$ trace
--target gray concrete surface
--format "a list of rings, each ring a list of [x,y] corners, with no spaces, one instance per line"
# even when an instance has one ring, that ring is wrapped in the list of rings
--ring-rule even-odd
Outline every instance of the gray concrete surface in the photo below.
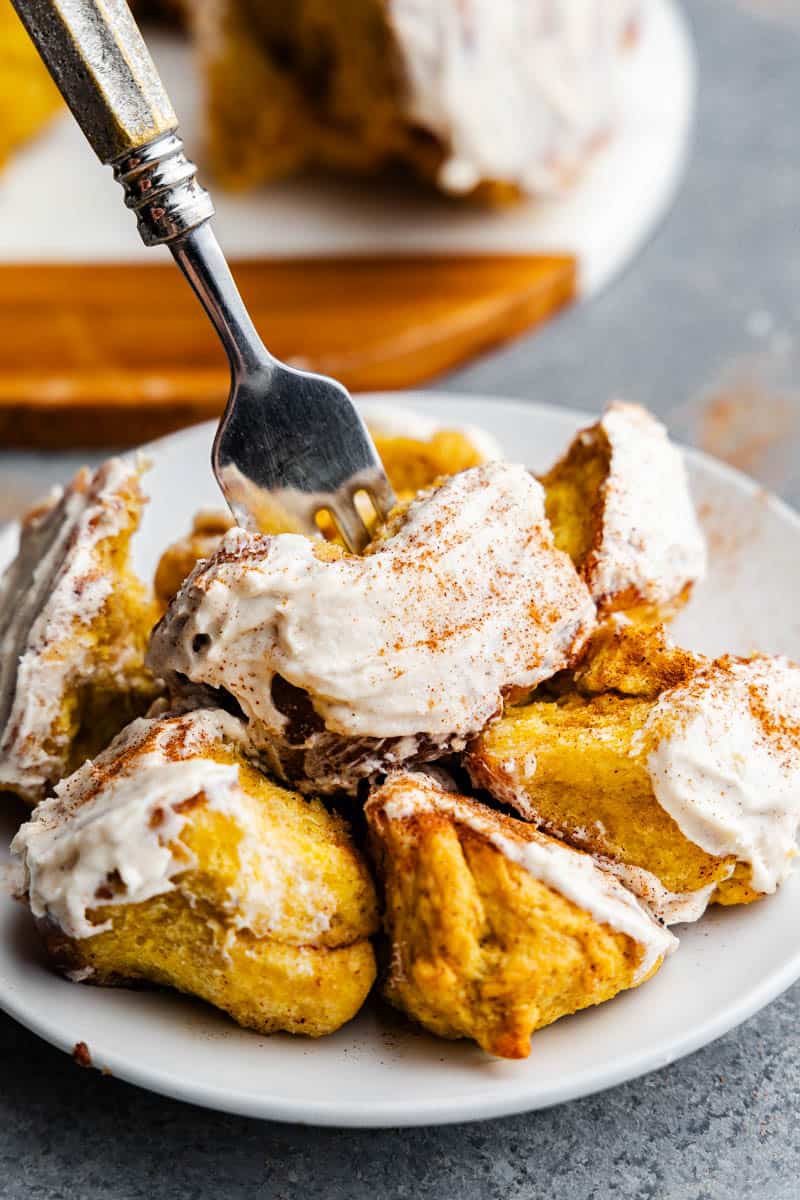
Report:
[[[173,1198],[310,1197],[329,1200],[470,1200],[564,1198],[571,1200],[795,1200],[800,1194],[800,984],[744,1026],[679,1064],[604,1094],[539,1114],[446,1129],[371,1132],[317,1131],[221,1116],[167,1101],[78,1067],[7,1019],[0,1017],[0,1197],[17,1200]],[[702,82],[695,150],[684,188],[667,222],[625,276],[592,304],[570,313],[540,334],[497,352],[440,384],[444,389],[506,394],[596,410],[612,393],[638,399],[662,413],[676,433],[729,458],[796,502],[800,497],[800,396],[794,391],[795,335],[800,315],[800,0],[687,0],[699,47]],[[0,455],[0,496],[66,473],[69,461]]]

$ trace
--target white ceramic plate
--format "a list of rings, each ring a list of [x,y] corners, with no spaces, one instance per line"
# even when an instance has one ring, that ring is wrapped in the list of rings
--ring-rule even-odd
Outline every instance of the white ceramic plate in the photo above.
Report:
[[[669,206],[683,168],[694,100],[694,61],[690,38],[676,0],[644,0],[641,40],[620,71],[619,127],[615,138],[597,154],[571,193],[559,202],[527,204],[488,214],[468,205],[444,204],[414,188],[402,194],[395,185],[315,179],[284,181],[249,197],[232,197],[213,187],[217,213],[216,226],[226,252],[233,257],[409,252],[571,252],[579,258],[583,294],[598,290],[632,258]],[[83,261],[133,259],[153,262],[155,251],[142,247],[130,213],[123,208],[118,184],[94,159],[74,121],[65,115],[40,139],[15,159],[0,180],[0,261]],[[181,119],[186,146],[202,167],[202,134],[198,85],[188,48],[181,40],[148,30],[148,39]]]
[[[680,932],[682,945],[653,981],[598,1008],[561,1021],[535,1035],[527,1062],[496,1062],[471,1045],[437,1040],[372,1007],[334,1036],[314,1042],[281,1035],[266,1039],[242,1030],[210,1008],[174,994],[95,989],[67,983],[46,970],[26,909],[7,898],[0,899],[0,1007],[49,1041],[69,1052],[78,1041],[86,1041],[95,1065],[147,1088],[206,1106],[264,1118],[344,1126],[423,1125],[511,1114],[582,1096],[662,1066],[716,1038],[766,1004],[800,976],[800,875],[794,874],[776,897],[747,908],[712,911],[703,921]],[[744,477],[695,452],[689,453],[692,482],[710,542],[711,574],[677,624],[677,634],[689,645],[710,652],[764,650],[800,657],[800,518]],[[137,546],[138,567],[150,572],[164,543],[186,529],[197,506],[220,504],[207,464],[212,427],[204,424],[156,443],[148,451],[154,465],[148,482],[152,499]],[[409,405],[452,424],[471,422],[487,427],[513,457],[539,470],[549,464],[588,416],[547,407],[482,399],[415,395]],[[13,535],[0,539],[0,560],[12,552]],[[4,847],[14,828],[6,815],[0,842]]]

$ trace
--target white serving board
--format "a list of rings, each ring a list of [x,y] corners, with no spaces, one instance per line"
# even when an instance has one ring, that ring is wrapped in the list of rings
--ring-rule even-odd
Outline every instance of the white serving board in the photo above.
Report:
[[[441,253],[572,253],[579,259],[581,294],[590,295],[607,283],[633,257],[666,211],[681,176],[689,139],[695,91],[695,66],[691,41],[677,0],[644,0],[641,36],[620,71],[619,127],[615,138],[599,150],[572,191],[559,201],[526,203],[494,212],[439,199],[416,187],[404,192],[372,180],[349,181],[314,178],[286,180],[246,197],[231,196],[212,186],[217,211],[216,226],[225,251],[233,258],[429,251]],[[168,251],[144,250],[109,170],[98,165],[73,120],[65,114],[37,141],[16,157],[0,180],[0,261],[107,261],[145,259]],[[188,151],[203,166],[199,85],[189,49],[178,37],[157,33],[148,38],[179,115]]]

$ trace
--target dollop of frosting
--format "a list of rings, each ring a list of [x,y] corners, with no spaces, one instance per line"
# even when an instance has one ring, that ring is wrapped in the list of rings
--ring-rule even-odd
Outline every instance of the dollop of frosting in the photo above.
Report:
[[[670,442],[666,428],[641,406],[617,402],[611,404],[596,427],[607,439],[610,455],[608,474],[602,486],[600,524],[582,572],[597,603],[628,593],[640,601],[659,604],[674,600],[687,585],[702,578],[706,569],[706,544],[692,502],[684,460],[680,450]],[[594,427],[578,437],[596,437]]]
[[[562,192],[592,147],[613,129],[617,108],[618,66],[625,37],[634,30],[641,0],[604,0],[601,4],[579,0],[555,0],[533,4],[526,0],[389,0],[388,10],[408,85],[408,117],[437,137],[447,152],[438,177],[441,187],[450,192],[469,192],[483,180],[507,182],[526,192],[542,194]]]
[[[424,774],[398,772],[389,776],[384,785],[370,796],[366,813],[380,809],[389,821],[404,821],[426,812],[440,813],[486,839],[495,849],[509,860],[592,916],[594,920],[628,936],[643,948],[643,954],[635,975],[637,980],[645,978],[660,959],[677,949],[677,939],[662,926],[639,899],[590,856],[547,837],[530,825],[499,816],[466,798],[446,791]]]
[[[636,750],[647,752],[647,763],[655,796],[689,840],[716,857],[732,856],[752,867],[752,888],[761,893],[773,893],[790,870],[800,819],[800,667],[786,659],[755,656],[749,659],[722,658],[697,672],[690,680],[662,694],[636,741]]]
[[[149,662],[157,672],[228,690],[250,720],[252,737],[279,735],[288,720],[274,703],[273,682],[278,677],[308,694],[325,729],[347,737],[398,738],[467,736],[480,730],[501,711],[504,694],[511,688],[531,689],[571,662],[595,624],[594,604],[567,556],[555,549],[545,514],[542,488],[523,467],[495,462],[463,472],[411,504],[398,527],[366,557],[322,555],[314,542],[296,535],[266,536],[231,530],[215,555],[192,573],[152,638]]]
[[[18,553],[0,581],[0,788],[8,787],[35,800],[42,795],[48,782],[63,772],[65,747],[52,735],[68,686],[87,675],[92,657],[91,625],[110,594],[115,581],[99,564],[96,553],[99,542],[119,536],[129,526],[130,518],[125,492],[138,494],[140,465],[113,457],[94,472],[84,467],[67,487],[31,513],[22,524]],[[126,646],[119,645],[120,670],[130,652]]]
[[[49,918],[68,936],[85,939],[111,928],[111,920],[95,924],[89,914],[108,906],[138,903],[174,889],[176,877],[192,868],[195,859],[180,839],[192,807],[184,803],[202,795],[207,806],[232,818],[242,834],[239,845],[240,877],[224,915],[231,929],[246,927],[260,937],[278,928],[298,944],[306,944],[329,926],[337,901],[313,875],[313,865],[266,842],[252,811],[256,802],[245,795],[239,781],[239,763],[212,758],[215,747],[240,752],[247,744],[246,728],[240,720],[218,709],[199,709],[175,717],[138,719],[126,728],[103,753],[56,786],[55,795],[41,803],[13,839],[11,849],[23,868],[22,888],[35,918]],[[313,891],[314,905],[297,905],[291,898]]]

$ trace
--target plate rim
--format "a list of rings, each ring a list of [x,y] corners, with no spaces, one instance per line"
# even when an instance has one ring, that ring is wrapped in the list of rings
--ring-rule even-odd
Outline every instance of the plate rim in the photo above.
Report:
[[[730,1002],[681,1036],[673,1037],[668,1049],[656,1047],[622,1056],[600,1074],[591,1066],[562,1085],[557,1079],[532,1101],[514,1092],[483,1098],[472,1090],[453,1100],[432,1099],[367,1101],[296,1100],[268,1092],[258,1097],[211,1083],[201,1083],[149,1065],[140,1067],[129,1053],[103,1052],[103,1068],[119,1079],[161,1095],[209,1109],[254,1118],[316,1126],[348,1128],[376,1128],[439,1125],[491,1119],[534,1111],[596,1094],[662,1068],[706,1046],[753,1016],[800,978],[800,944],[796,951],[749,989],[744,999]],[[457,410],[466,404],[505,409],[527,421],[556,420],[576,428],[597,420],[598,413],[545,403],[477,393],[456,393],[417,389],[410,391],[366,393],[356,397],[356,402],[419,406],[430,402]],[[800,535],[800,512],[742,472],[697,449],[677,443],[691,464],[750,497],[757,498]],[[0,976],[0,1009],[46,1042],[67,1053],[72,1053],[76,1040],[59,1025],[57,1018],[26,1011],[23,990]],[[155,453],[162,445],[197,438],[204,430],[210,436],[216,423],[208,420],[165,436],[127,453]],[[19,524],[14,521],[0,531],[0,569],[4,566]]]

